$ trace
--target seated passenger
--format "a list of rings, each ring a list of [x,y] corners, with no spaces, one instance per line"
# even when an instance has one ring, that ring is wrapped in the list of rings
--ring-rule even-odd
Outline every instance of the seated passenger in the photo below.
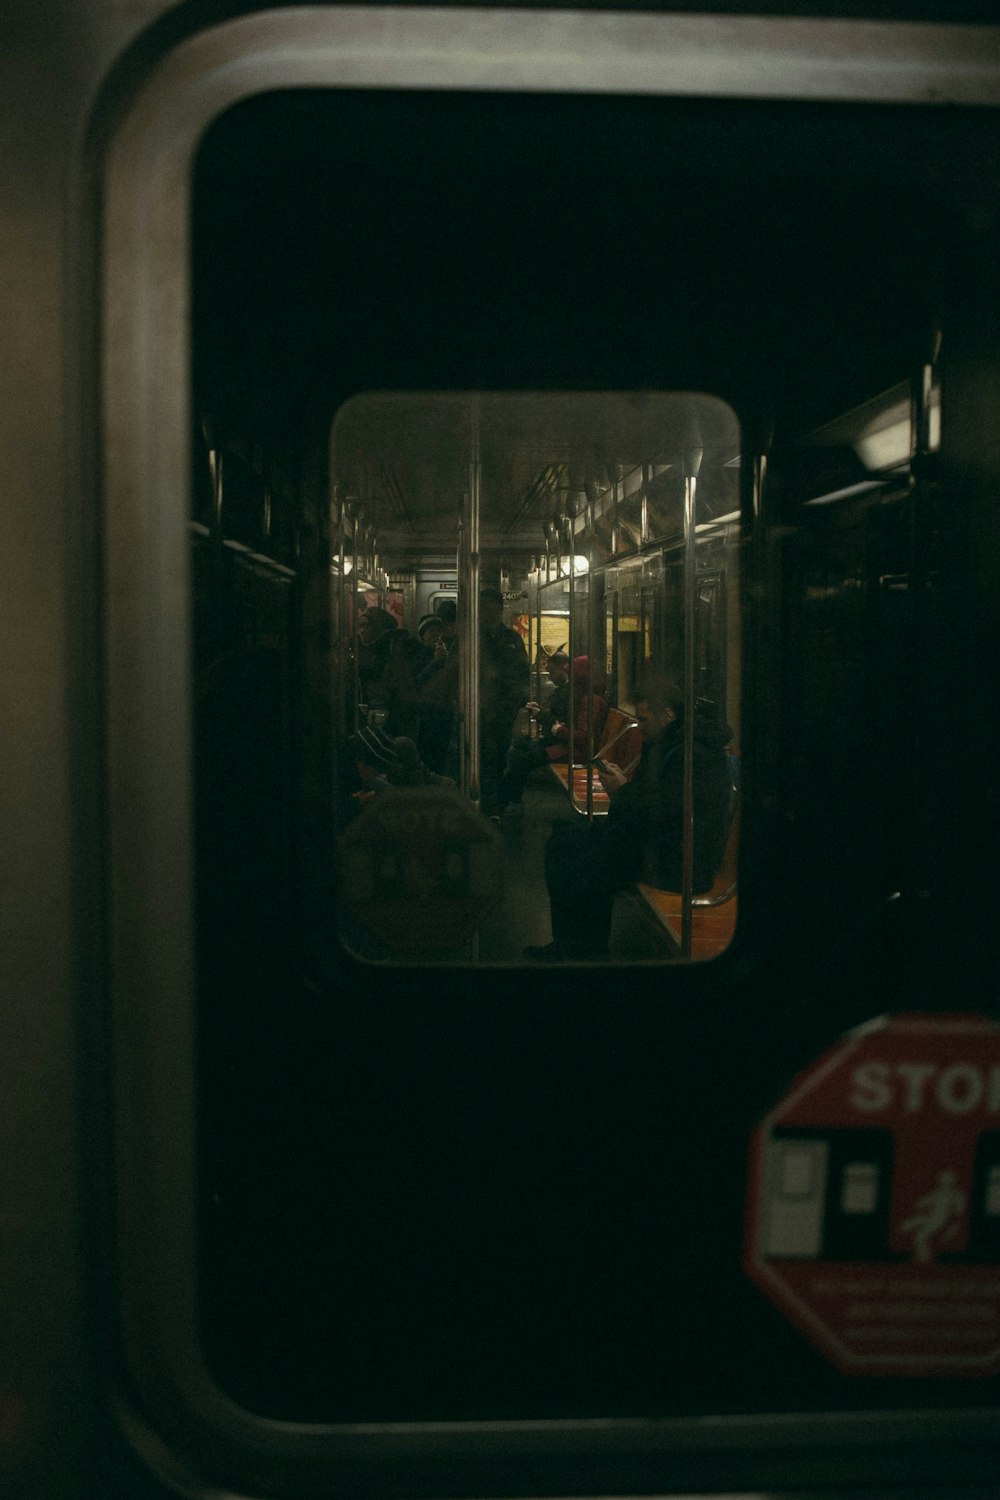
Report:
[[[589,744],[599,745],[609,710],[603,683],[593,683],[589,658],[580,655],[573,662],[574,722],[572,737],[567,721],[569,714],[569,693],[568,672],[549,700],[548,714],[543,717],[543,733],[537,740],[523,734],[511,745],[499,795],[499,810],[522,803],[525,785],[533,770],[542,765],[567,761],[572,738],[572,760],[579,763],[586,760]],[[593,712],[593,738],[591,742],[588,727]],[[561,675],[558,665],[555,672]]]
[[[346,757],[354,762],[354,786],[341,801],[337,825],[342,828],[352,821],[367,803],[390,787],[454,787],[454,780],[430,771],[420,758],[417,745],[407,736],[392,737],[366,724],[347,740]]]
[[[349,775],[337,812],[337,826],[341,829],[347,826],[373,798],[390,786],[390,773],[397,767],[398,757],[392,740],[380,730],[364,725],[346,743],[346,762],[353,762],[353,776]]]
[[[545,672],[539,684],[539,699],[540,709],[544,723],[546,713],[564,720],[568,716],[565,705],[560,714],[551,709],[553,699],[566,705],[568,691],[567,686],[570,669],[570,661],[566,652],[559,650],[551,653],[547,659]]]
[[[683,703],[677,687],[662,679],[650,679],[640,692],[635,711],[644,743],[639,764],[631,782],[615,764],[606,761],[600,770],[601,781],[611,800],[608,817],[599,821],[557,823],[546,848],[545,867],[553,940],[548,946],[525,948],[524,957],[541,962],[607,957],[614,893],[640,880],[667,890],[680,891],[683,883],[684,781]],[[725,748],[733,736],[725,724],[696,720],[694,738],[694,890],[701,893],[711,887],[724,855],[731,809],[731,775]]]
[[[453,787],[456,783],[452,778],[432,771],[421,758],[418,747],[414,740],[405,736],[396,736],[391,741],[396,763],[386,772],[390,786],[403,787],[426,786]]]
[[[564,712],[560,715],[553,715],[546,748],[547,759],[552,762],[570,759],[576,762],[586,761],[590,743],[590,722],[593,717],[593,745],[599,746],[610,707],[603,681],[594,681],[588,656],[578,656],[573,663],[574,724],[571,734],[568,722],[569,696],[567,691]],[[550,705],[550,714],[555,698],[554,693]],[[570,757],[570,742],[573,751]]]

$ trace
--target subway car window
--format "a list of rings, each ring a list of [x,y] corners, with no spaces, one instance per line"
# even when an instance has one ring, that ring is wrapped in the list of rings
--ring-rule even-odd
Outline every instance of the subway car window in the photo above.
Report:
[[[900,1258],[885,1219],[894,1160],[885,1129],[849,1130],[789,1114],[765,1141],[757,1286],[741,1267],[751,1137],[799,1071],[846,1030],[884,1013],[986,1006],[983,971],[957,932],[986,887],[961,768],[969,728],[970,636],[988,589],[954,516],[986,529],[984,329],[995,326],[992,243],[997,135],[982,114],[786,102],[303,89],[248,99],[217,119],[201,142],[192,183],[192,549],[198,1109],[198,1334],[211,1379],[246,1411],[295,1423],[673,1421],[891,1413],[902,1422],[995,1402],[995,1374],[845,1372],[765,1297],[776,1259],[813,1260]],[[928,735],[928,701],[957,734]],[[672,1471],[675,1484],[702,1482],[695,1460]]]
[[[740,440],[736,415],[717,398],[696,395],[538,393],[356,396],[337,413],[332,434],[331,619],[336,622],[332,657],[339,933],[353,953],[371,959],[503,962],[653,958],[701,960],[723,952],[735,927],[740,710]],[[611,547],[604,557],[598,530],[611,530]]]

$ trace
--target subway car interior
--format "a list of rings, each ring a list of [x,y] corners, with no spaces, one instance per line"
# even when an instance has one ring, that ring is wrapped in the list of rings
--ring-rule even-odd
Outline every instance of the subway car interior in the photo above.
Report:
[[[63,348],[70,350],[65,538],[78,560],[67,600],[72,896],[59,1012],[74,1040],[38,1074],[65,1071],[73,1271],[42,1258],[78,1325],[69,1446],[57,1457],[51,1386],[26,1356],[0,1391],[0,1469],[24,1495],[489,1497],[731,1494],[865,1500],[981,1500],[997,1492],[1000,1349],[1000,1060],[996,938],[1000,403],[1000,29],[967,10],[883,5],[606,9],[155,4],[130,31],[98,2],[80,8],[95,73],[73,137]],[[845,1057],[857,1060],[846,1101],[822,1110]],[[11,1285],[27,1283],[28,1237],[19,1230]]]

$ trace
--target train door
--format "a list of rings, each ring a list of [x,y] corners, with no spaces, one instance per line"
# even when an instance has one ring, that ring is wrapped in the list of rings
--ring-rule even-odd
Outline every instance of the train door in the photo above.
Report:
[[[715,99],[718,33],[700,17],[395,12],[330,10],[260,12],[225,22],[171,52],[109,146],[103,223],[101,477],[106,526],[110,951],[121,1331],[129,1418],[161,1456],[166,1434],[191,1472],[251,1491],[482,1495],[787,1486],[842,1476],[847,1484],[991,1476],[996,1442],[954,1380],[850,1382],[763,1302],[740,1268],[749,1139],[768,1104],[830,1039],[885,1007],[954,1008],[955,901],[943,903],[948,942],[926,914],[956,865],[932,858],[926,885],[899,878],[901,818],[872,802],[890,763],[883,736],[828,737],[829,711],[878,634],[873,553],[863,555],[897,484],[926,501],[934,462],[922,438],[894,477],[865,465],[863,507],[798,483],[810,432],[905,377],[931,311],[952,295],[952,411],[940,451],[956,521],[938,573],[929,536],[916,526],[905,587],[983,610],[995,456],[987,441],[995,368],[973,284],[991,315],[996,180],[955,176],[996,151],[986,112],[877,104],[991,95],[994,74],[954,36],[851,30],[843,43],[867,65],[831,73],[825,30],[802,75],[802,32],[767,23],[798,97]],[[679,723],[680,860],[660,887],[645,865],[628,880],[664,947],[527,958],[496,872],[534,873],[517,918],[553,919],[546,856],[557,823],[602,840],[587,733],[584,803],[544,766],[533,850],[482,810],[481,607],[488,602],[497,660],[522,661],[506,620],[534,588],[539,624],[564,632],[568,651],[607,661],[616,712],[641,731],[646,668],[681,677],[656,732]],[[237,642],[233,696],[191,693],[187,408],[204,405],[231,445],[297,476],[287,511],[299,519],[285,658]],[[411,578],[451,581],[456,595],[455,785],[393,786],[414,700],[400,691]],[[702,963],[693,928],[734,895],[695,878],[698,702],[737,732],[743,755],[738,921]],[[824,1171],[832,1232],[861,1257],[889,1167],[878,1142],[800,1139],[783,1156],[777,1195],[813,1210]],[[609,234],[605,203],[670,204],[670,236]],[[752,93],[776,75],[750,28],[724,56]],[[988,870],[967,802],[956,792],[951,854]],[[340,778],[362,751],[371,772],[339,830]],[[957,638],[941,630],[932,678],[964,670]],[[976,1187],[984,1224],[996,1205],[991,1142]],[[991,1004],[974,964],[961,1004]],[[688,98],[691,37],[707,67]],[[948,183],[954,213],[927,206]],[[963,756],[949,740],[947,787]]]

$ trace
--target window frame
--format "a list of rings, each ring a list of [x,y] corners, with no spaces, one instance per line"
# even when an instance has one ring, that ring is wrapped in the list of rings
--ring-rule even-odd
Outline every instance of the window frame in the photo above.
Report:
[[[232,1474],[238,1484],[277,1483],[295,1493],[337,1467],[357,1476],[375,1465],[403,1490],[416,1460],[444,1464],[442,1490],[464,1484],[447,1465],[518,1458],[528,1487],[539,1484],[535,1462],[575,1456],[597,1486],[628,1484],[638,1455],[730,1454],[730,1463],[833,1443],[854,1453],[859,1475],[873,1434],[882,1445],[935,1437],[953,1442],[983,1437],[990,1414],[905,1412],[643,1421],[542,1421],[310,1427],[254,1417],[221,1392],[204,1369],[197,1338],[196,1132],[188,558],[183,543],[189,510],[189,181],[200,138],[214,118],[243,99],[276,88],[464,89],[473,91],[668,95],[748,99],[988,106],[1000,105],[1000,57],[994,28],[738,16],[391,7],[267,10],[215,25],[174,45],[148,73],[112,135],[103,166],[99,460],[104,522],[110,982],[115,1044],[116,1159],[122,1335],[128,1372],[149,1418],[123,1399],[118,1419],[153,1468],[177,1473],[178,1453],[167,1454],[158,1432],[172,1432],[190,1464]]]

